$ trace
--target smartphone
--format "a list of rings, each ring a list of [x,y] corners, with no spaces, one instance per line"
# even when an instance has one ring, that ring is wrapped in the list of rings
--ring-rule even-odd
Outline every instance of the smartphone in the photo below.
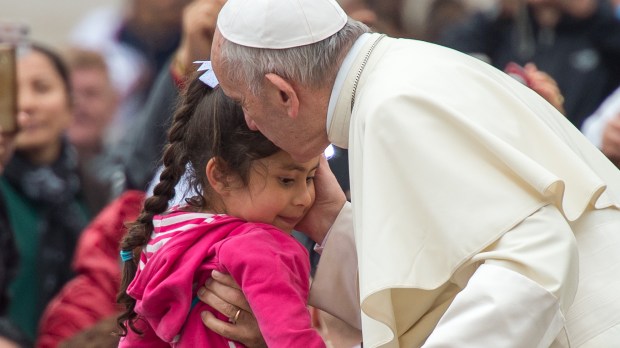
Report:
[[[15,47],[17,56],[27,53],[30,46],[29,35],[29,27],[26,23],[18,21],[10,20],[0,20],[0,44],[7,44]]]
[[[17,97],[16,74],[16,50],[14,45],[0,43],[0,126],[3,133],[15,133],[17,130]]]
[[[0,20],[0,126],[4,133],[14,133],[18,131],[17,118],[17,95],[16,66],[17,58],[22,55],[28,52],[30,46],[29,41],[29,26],[25,23],[19,21],[7,20]]]

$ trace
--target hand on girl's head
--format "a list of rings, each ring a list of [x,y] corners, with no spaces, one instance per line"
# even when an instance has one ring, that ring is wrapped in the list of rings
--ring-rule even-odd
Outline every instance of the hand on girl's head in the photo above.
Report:
[[[330,168],[326,158],[321,155],[319,166],[314,176],[315,200],[313,206],[309,209],[304,218],[296,225],[296,230],[301,231],[317,243],[321,243],[346,201],[346,196]]]

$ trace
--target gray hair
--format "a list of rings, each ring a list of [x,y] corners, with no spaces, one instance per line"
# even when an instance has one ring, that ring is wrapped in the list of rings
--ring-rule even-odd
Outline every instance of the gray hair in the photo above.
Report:
[[[313,88],[323,86],[327,81],[334,80],[341,61],[348,50],[363,33],[370,32],[369,28],[364,24],[349,18],[344,27],[332,36],[313,44],[284,49],[268,49],[248,47],[231,42],[223,38],[221,48],[221,58],[223,63],[228,66],[228,78],[235,83],[245,83],[251,92],[255,95],[260,95],[261,88],[264,75],[268,73],[274,73],[284,78]]]

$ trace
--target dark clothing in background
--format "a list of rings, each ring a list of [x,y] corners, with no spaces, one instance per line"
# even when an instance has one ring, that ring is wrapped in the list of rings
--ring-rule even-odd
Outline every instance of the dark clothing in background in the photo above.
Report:
[[[556,80],[565,98],[566,115],[575,126],[580,127],[582,123],[620,83],[620,21],[616,18],[609,2],[605,0],[599,0],[599,7],[591,18],[580,20],[564,16],[554,29],[545,29],[538,26],[530,11],[525,11],[516,19],[504,19],[488,13],[480,13],[448,30],[437,43],[470,54],[481,54],[487,56],[491,64],[503,70],[508,62],[513,61],[522,65],[533,61],[539,69],[547,73]]]
[[[19,267],[9,287],[11,300],[7,309],[10,320],[31,338],[35,336],[40,315],[49,301],[73,275],[70,265],[78,237],[88,222],[88,213],[80,197],[81,189],[77,165],[77,156],[69,144],[65,140],[60,158],[51,165],[41,166],[32,164],[17,151],[6,167],[4,174],[0,181],[0,192],[5,200],[6,210],[19,256]]]
[[[168,68],[162,68],[149,96],[140,114],[131,125],[127,133],[132,135],[125,138],[114,147],[106,150],[106,154],[94,165],[100,176],[100,180],[105,181],[109,180],[112,184],[113,197],[118,197],[124,190],[131,189],[145,191],[157,170],[164,146],[167,141],[167,132],[172,120],[179,96],[179,92]]]
[[[5,315],[7,311],[9,302],[8,285],[15,275],[18,265],[18,257],[13,235],[8,218],[4,199],[0,194],[0,317]]]
[[[50,302],[42,316],[40,323],[36,347],[41,348],[57,348],[61,342],[89,329],[106,318],[119,316],[120,308],[116,303],[116,299],[121,279],[120,242],[127,230],[126,224],[135,221],[141,210],[145,196],[144,192],[128,190],[105,207],[84,230],[79,239],[72,264],[72,269],[76,272],[76,277],[66,284],[60,292]]]
[[[20,329],[11,322],[7,315],[10,298],[9,293],[9,284],[14,277],[19,263],[17,251],[12,231],[10,225],[3,196],[0,194],[0,337],[14,342],[20,347],[32,347],[32,342]]]

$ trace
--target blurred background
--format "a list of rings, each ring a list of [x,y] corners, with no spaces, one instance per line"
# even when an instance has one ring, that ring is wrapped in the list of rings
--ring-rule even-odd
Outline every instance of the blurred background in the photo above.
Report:
[[[34,0],[0,0],[0,21],[9,20],[17,20],[26,23],[31,29],[30,33],[32,38],[37,41],[48,43],[52,46],[57,47],[66,45],[67,39],[72,29],[89,11],[101,6],[111,6],[122,7],[122,0],[92,0],[80,1],[60,0],[56,1]]]
[[[119,240],[125,232],[125,222],[136,220],[143,200],[159,177],[157,170],[171,116],[186,79],[194,74],[193,60],[208,60],[213,24],[224,0],[0,0],[0,43],[6,34],[4,23],[21,23],[27,28],[32,50],[22,49],[10,72],[16,71],[14,94],[15,111],[6,113],[20,124],[16,134],[0,128],[0,348],[118,347],[118,336],[111,336],[118,311],[115,300],[120,281]],[[512,76],[545,98],[587,136],[613,163],[620,167],[620,0],[337,0],[348,15],[389,36],[419,39],[454,49],[481,59]],[[345,192],[349,191],[347,150],[335,148],[329,163]],[[12,83],[0,84],[0,96],[6,96],[10,90]],[[312,253],[314,243],[298,235]],[[334,343],[334,347],[350,348],[353,343]],[[311,254],[315,266],[319,255]]]

